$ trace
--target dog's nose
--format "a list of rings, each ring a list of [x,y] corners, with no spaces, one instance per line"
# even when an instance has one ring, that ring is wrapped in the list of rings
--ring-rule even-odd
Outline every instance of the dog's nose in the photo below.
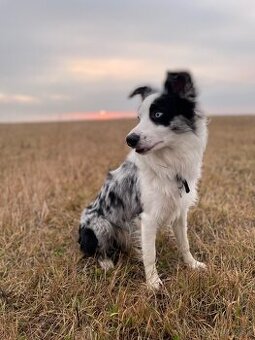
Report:
[[[140,136],[134,133],[131,134],[126,137],[126,141],[129,147],[130,146],[131,148],[135,148],[138,143],[140,139]]]

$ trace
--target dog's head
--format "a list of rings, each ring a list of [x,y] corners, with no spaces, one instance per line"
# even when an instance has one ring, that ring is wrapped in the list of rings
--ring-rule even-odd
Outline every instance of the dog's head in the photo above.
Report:
[[[142,99],[142,103],[138,110],[138,115],[139,123],[128,135],[126,139],[127,143],[130,147],[135,149],[137,153],[144,154],[150,151],[152,152],[166,147],[170,147],[175,139],[176,134],[191,133],[195,132],[195,107],[196,91],[191,76],[188,72],[168,72],[164,85],[163,92],[160,93],[147,86],[139,87],[132,92],[129,97],[140,95]]]

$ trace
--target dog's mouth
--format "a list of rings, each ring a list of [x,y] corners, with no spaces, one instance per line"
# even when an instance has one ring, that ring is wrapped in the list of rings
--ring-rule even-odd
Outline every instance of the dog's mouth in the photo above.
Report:
[[[139,154],[145,154],[155,148],[158,144],[163,143],[163,141],[160,141],[151,146],[147,147],[139,147],[135,148],[135,151]]]

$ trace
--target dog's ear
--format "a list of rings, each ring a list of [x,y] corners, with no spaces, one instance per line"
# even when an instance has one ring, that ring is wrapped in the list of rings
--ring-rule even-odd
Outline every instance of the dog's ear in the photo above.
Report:
[[[181,97],[189,100],[194,101],[196,97],[196,92],[194,84],[191,76],[190,73],[184,71],[182,72],[168,72],[167,75],[165,82],[164,87],[165,92],[171,94],[176,94]]]
[[[140,95],[143,101],[148,95],[149,95],[153,93],[154,92],[156,91],[154,90],[149,86],[141,86],[143,87],[139,87],[134,90],[129,94],[128,98],[131,98],[137,95]]]

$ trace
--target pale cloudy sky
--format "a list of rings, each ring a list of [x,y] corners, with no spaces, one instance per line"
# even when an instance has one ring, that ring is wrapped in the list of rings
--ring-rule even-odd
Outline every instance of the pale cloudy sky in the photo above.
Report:
[[[131,0],[127,1],[113,0],[0,0],[0,121],[40,120],[62,118],[82,117],[83,112],[133,112],[138,102],[127,100],[127,95],[136,85],[149,84],[160,86],[168,69],[191,69],[199,89],[201,105],[206,112],[216,114],[229,113],[255,113],[255,0],[181,0],[177,1],[165,0]]]

